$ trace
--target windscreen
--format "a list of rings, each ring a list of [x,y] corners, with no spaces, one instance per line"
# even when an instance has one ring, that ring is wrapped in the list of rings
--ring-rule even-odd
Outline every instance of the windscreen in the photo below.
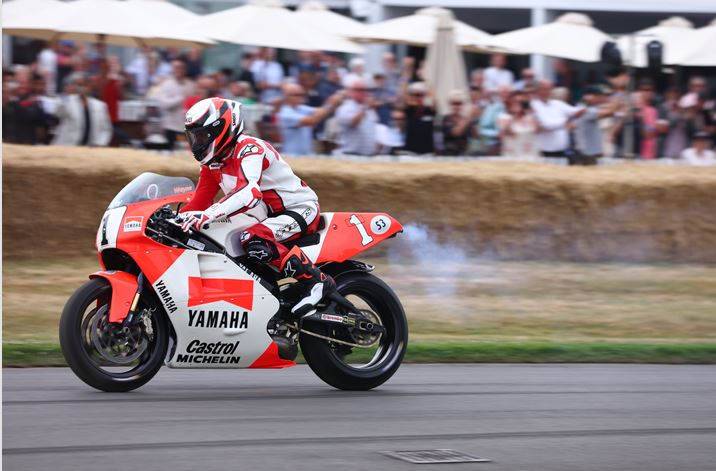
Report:
[[[108,209],[112,209],[130,204],[152,200],[187,193],[194,191],[194,184],[189,178],[183,177],[169,177],[160,175],[153,173],[146,172],[138,176],[124,187],[115,197],[111,202]]]

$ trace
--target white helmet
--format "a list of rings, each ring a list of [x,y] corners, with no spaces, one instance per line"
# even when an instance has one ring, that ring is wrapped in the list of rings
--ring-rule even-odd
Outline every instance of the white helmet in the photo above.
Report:
[[[238,138],[243,130],[243,121],[240,114],[240,102],[214,97],[201,100],[191,107],[186,113],[185,126],[186,135],[194,157],[203,165],[209,165],[213,163],[219,163],[230,155]]]

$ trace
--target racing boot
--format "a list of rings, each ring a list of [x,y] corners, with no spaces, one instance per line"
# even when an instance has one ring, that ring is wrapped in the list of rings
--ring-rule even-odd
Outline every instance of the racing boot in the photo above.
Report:
[[[291,310],[292,314],[300,317],[310,313],[315,310],[315,306],[326,296],[335,290],[336,286],[334,280],[315,266],[299,247],[295,245],[283,259],[281,265],[282,276],[294,278],[302,288],[302,291],[298,301]]]

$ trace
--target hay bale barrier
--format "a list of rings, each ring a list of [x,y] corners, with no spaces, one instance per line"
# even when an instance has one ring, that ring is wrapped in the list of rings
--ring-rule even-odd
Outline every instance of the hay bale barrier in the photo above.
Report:
[[[382,162],[287,158],[297,173],[317,191],[324,211],[386,211],[405,224],[424,225],[431,236],[442,243],[455,244],[474,256],[518,260],[716,262],[716,169],[629,164],[590,168],[571,168],[553,165],[515,162],[478,161]],[[181,175],[197,180],[198,166],[190,157],[166,157],[136,150],[60,147],[33,147],[4,144],[3,149],[3,259],[44,259],[92,254],[97,227],[108,202],[127,182],[144,171],[176,176]]]

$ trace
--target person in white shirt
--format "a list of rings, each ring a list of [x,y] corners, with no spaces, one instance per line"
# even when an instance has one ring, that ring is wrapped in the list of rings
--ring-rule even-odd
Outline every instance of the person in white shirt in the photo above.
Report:
[[[52,145],[86,146],[108,146],[113,134],[113,129],[106,103],[89,95],[89,81],[83,73],[75,72],[68,80],[69,89],[72,93],[61,98],[56,109],[56,114],[59,122]]]
[[[521,79],[516,82],[514,88],[517,91],[530,91],[534,89],[536,85],[535,76],[533,69],[529,68],[524,68],[521,72]]]
[[[696,166],[705,166],[716,165],[716,152],[710,148],[711,138],[709,134],[705,132],[697,132],[692,139],[692,146],[682,151],[681,156],[685,163]]]
[[[365,72],[365,60],[361,58],[355,57],[350,60],[349,65],[350,72],[343,77],[342,82],[344,88],[349,88],[354,81],[358,79],[363,80],[368,88],[372,88],[372,83],[370,75]]]
[[[185,63],[179,60],[174,60],[172,63],[173,75],[165,79],[159,86],[155,97],[162,109],[162,124],[168,144],[169,150],[173,150],[176,139],[179,134],[184,132],[184,125],[185,116],[184,101],[189,97],[194,95],[195,86],[193,82],[186,77],[186,68]]]
[[[257,58],[251,65],[250,71],[251,71],[256,84],[256,88],[260,91],[260,101],[269,104],[282,97],[281,87],[284,77],[284,71],[281,65],[275,61],[275,50],[272,48],[261,48],[257,54]]]
[[[53,47],[50,43],[46,43],[44,49],[38,54],[37,63],[38,72],[44,76],[46,89],[44,93],[48,96],[54,96],[56,92],[58,61],[57,55]]]
[[[350,85],[349,94],[349,99],[343,102],[336,112],[336,119],[340,128],[338,135],[340,154],[374,155],[376,151],[376,126],[378,122],[378,116],[374,108],[374,103],[363,80],[357,79]]]
[[[485,69],[483,77],[483,87],[489,92],[497,89],[502,86],[507,86],[512,87],[514,83],[514,77],[512,72],[505,68],[506,62],[506,58],[504,54],[494,54],[491,58],[491,66]]]
[[[551,98],[553,83],[549,80],[539,80],[535,95],[537,96],[530,102],[539,126],[539,131],[537,139],[538,147],[544,157],[564,157],[569,147],[569,131],[573,126],[573,121],[585,112],[585,108],[574,107],[563,101]]]

